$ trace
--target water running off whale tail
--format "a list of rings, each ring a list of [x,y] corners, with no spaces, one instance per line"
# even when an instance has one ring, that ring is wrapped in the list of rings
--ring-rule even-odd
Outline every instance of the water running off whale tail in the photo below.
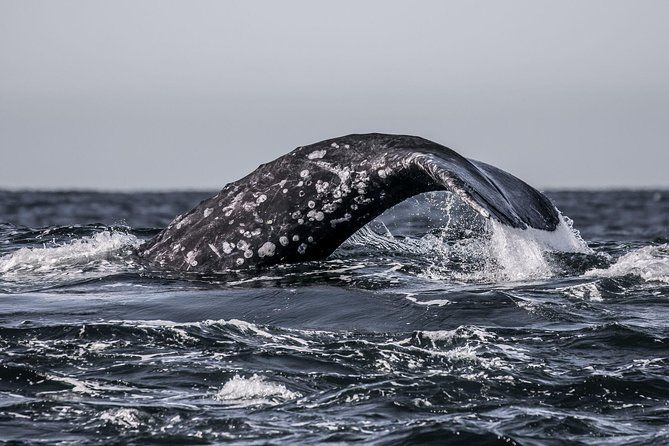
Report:
[[[560,222],[558,211],[544,195],[517,178],[491,165],[465,158],[448,148],[416,136],[368,134],[340,137],[301,147],[269,163],[263,165],[247,176],[226,186],[219,194],[203,202],[185,215],[180,215],[163,231],[139,249],[140,256],[150,264],[166,269],[202,272],[241,268],[252,266],[258,267],[325,259],[359,229],[390,207],[412,196],[429,191],[446,190],[456,194],[479,214],[512,228],[555,231]]]

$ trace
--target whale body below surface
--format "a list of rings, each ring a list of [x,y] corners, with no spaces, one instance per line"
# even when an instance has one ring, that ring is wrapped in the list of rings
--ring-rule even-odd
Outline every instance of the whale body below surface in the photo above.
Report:
[[[188,213],[178,216],[167,228],[139,248],[139,256],[154,266],[176,270],[208,272],[324,259],[356,231],[390,207],[416,194],[438,190],[451,190],[484,217],[494,219],[505,225],[524,229],[528,227],[549,231],[556,230],[560,214],[547,197],[519,179],[491,165],[465,158],[449,148],[416,136],[377,134],[361,134],[340,137],[301,147],[268,163],[241,179],[227,185],[216,195],[202,202]]]

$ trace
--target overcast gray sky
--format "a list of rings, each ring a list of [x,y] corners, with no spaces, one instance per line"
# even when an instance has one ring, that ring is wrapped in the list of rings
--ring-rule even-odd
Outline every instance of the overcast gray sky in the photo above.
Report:
[[[669,186],[669,1],[660,1],[310,1],[75,1],[41,2],[0,0],[0,187],[27,188],[162,189],[220,188],[258,166],[300,145],[348,133],[381,132],[415,134],[440,142],[467,156],[495,164],[542,188]]]

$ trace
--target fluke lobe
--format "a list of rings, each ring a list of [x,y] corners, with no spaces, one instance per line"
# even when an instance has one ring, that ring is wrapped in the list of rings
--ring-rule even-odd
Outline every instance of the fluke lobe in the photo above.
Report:
[[[139,248],[139,255],[150,264],[166,269],[208,272],[324,259],[357,230],[390,207],[416,194],[438,190],[451,190],[483,216],[516,228],[532,228],[554,231],[559,223],[559,212],[543,194],[510,174],[490,165],[465,158],[447,147],[416,136],[380,134],[355,134],[327,140],[299,148],[273,161],[262,165],[245,177],[227,185],[215,196],[204,201],[188,213],[178,216],[167,228]]]

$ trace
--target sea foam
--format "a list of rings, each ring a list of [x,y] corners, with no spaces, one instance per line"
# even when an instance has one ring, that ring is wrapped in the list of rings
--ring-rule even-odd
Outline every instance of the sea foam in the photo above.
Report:
[[[603,269],[594,269],[586,272],[585,276],[606,277],[620,277],[630,275],[639,277],[645,281],[669,283],[669,244],[661,244],[663,245],[647,246],[633,250],[623,255],[613,264],[607,268]]]
[[[254,374],[250,378],[246,378],[236,375],[226,383],[217,393],[216,398],[220,400],[227,401],[246,402],[252,404],[265,404],[293,399],[302,396],[297,392],[290,391],[282,384],[268,382],[264,378]]]
[[[58,246],[48,247],[22,248],[0,258],[0,273],[5,273],[25,271],[40,272],[47,272],[56,268],[86,264],[92,261],[107,259],[111,254],[125,247],[135,247],[141,245],[141,240],[130,234],[117,232],[103,231],[91,236],[83,237]]]

